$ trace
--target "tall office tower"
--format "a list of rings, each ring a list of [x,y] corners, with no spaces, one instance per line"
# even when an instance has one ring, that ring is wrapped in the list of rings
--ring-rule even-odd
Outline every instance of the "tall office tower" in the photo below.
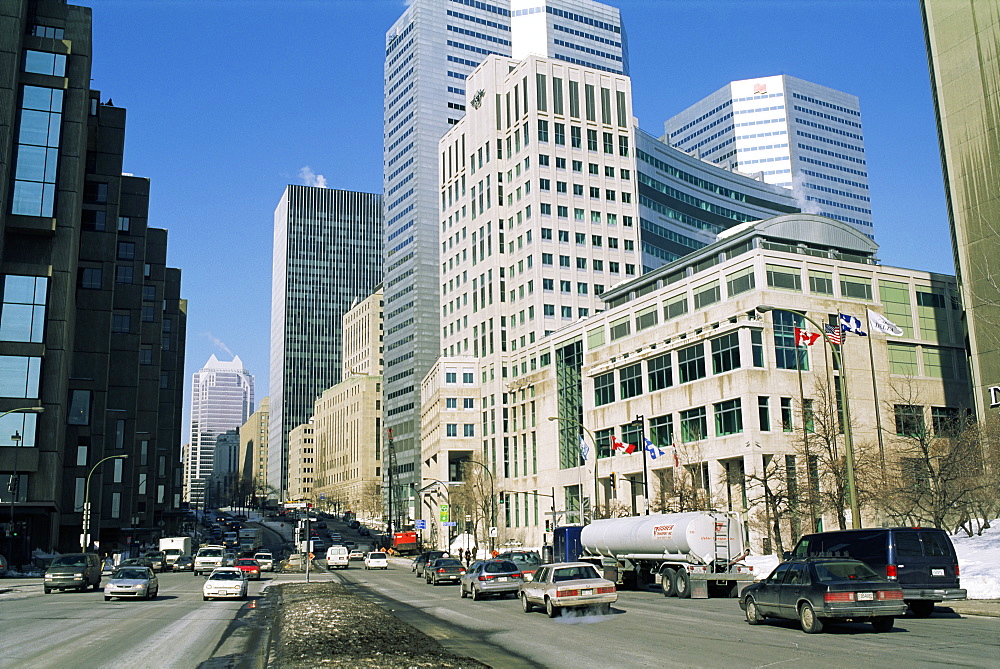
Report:
[[[341,381],[342,317],[355,301],[367,297],[382,280],[382,198],[377,194],[292,185],[288,185],[274,213],[270,374],[270,403],[268,451],[268,484],[278,490],[281,498],[288,489],[288,435],[292,429],[309,421],[315,400],[325,389]]]
[[[384,402],[386,427],[392,431],[392,446],[386,456],[395,458],[393,494],[412,507],[413,495],[420,482],[420,383],[440,353],[441,330],[439,261],[440,209],[438,178],[438,140],[466,112],[467,77],[490,53],[509,57],[518,35],[513,36],[510,0],[487,2],[467,0],[414,0],[386,34],[384,78],[384,165],[385,341]],[[624,36],[617,10],[600,3],[577,0],[533,3],[544,10],[545,24],[561,42],[556,52],[539,55],[600,62],[610,68],[618,61],[588,52],[586,48],[622,58],[621,69],[626,71]],[[524,39],[525,48],[548,42],[530,12],[522,16],[529,34]],[[549,28],[549,15],[558,19]]]
[[[996,0],[957,1],[951,0],[922,0],[922,8],[933,95],[937,119],[954,256],[964,309],[976,409],[979,417],[986,417],[990,408],[1000,407],[1000,338],[997,333],[1000,320],[1000,303],[996,278],[1000,273],[1000,255],[997,242],[1000,223],[1000,77],[997,64],[997,53],[1000,42],[1000,3]]]
[[[215,452],[218,438],[231,430],[238,430],[247,420],[253,411],[254,399],[254,377],[246,370],[238,355],[231,361],[221,361],[213,354],[202,369],[192,375],[191,424],[191,457],[185,464],[185,487],[187,499],[193,507],[204,508],[207,500],[206,481],[213,473]],[[234,437],[234,443],[238,444],[238,437]]]
[[[32,549],[67,551],[80,550],[84,497],[91,501],[90,536],[105,549],[123,548],[127,537],[152,542],[162,532],[177,532],[180,501],[180,460],[186,303],[180,296],[180,271],[166,266],[167,232],[148,226],[149,180],[122,174],[126,110],[102,103],[99,91],[91,90],[91,10],[59,1],[3,0],[0,4],[0,29],[5,57],[0,72],[0,188],[0,450],[0,520],[4,534],[0,549],[15,565],[27,564]],[[45,413],[23,413],[29,407],[42,407]]]
[[[801,211],[820,214],[852,224],[874,240],[860,107],[856,96],[785,75],[732,82],[666,121],[664,138],[669,144],[725,167],[763,176],[764,181],[793,189]]]
[[[628,62],[627,43],[619,9],[589,0],[510,0],[512,43],[512,56],[520,61],[530,55],[548,57],[568,63],[619,74],[628,74]]]

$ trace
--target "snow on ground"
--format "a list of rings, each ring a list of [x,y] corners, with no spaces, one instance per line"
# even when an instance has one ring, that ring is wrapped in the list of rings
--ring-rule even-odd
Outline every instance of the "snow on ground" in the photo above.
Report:
[[[969,599],[1000,599],[1000,519],[991,522],[992,527],[980,536],[969,537],[963,534],[951,536],[959,559],[961,586],[967,590]],[[760,580],[770,574],[780,561],[778,555],[752,555],[745,559],[745,563],[752,566],[755,577]]]

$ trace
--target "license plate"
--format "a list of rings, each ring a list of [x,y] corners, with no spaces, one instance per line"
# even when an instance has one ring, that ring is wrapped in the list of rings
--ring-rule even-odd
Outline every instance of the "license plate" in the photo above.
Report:
[[[874,593],[870,592],[858,592],[856,596],[858,601],[874,601]]]
[[[497,580],[499,582],[505,582],[509,579],[506,577],[498,577]]]
[[[591,589],[584,589],[586,590],[581,590],[580,593],[582,595],[593,595],[594,591]]]
[[[941,576],[941,577],[945,576],[945,570],[943,569],[932,569],[931,572],[932,576]]]

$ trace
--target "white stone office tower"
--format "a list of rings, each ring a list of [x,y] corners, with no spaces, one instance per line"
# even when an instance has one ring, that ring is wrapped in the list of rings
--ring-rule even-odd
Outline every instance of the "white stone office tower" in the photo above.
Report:
[[[342,317],[355,301],[366,297],[380,284],[382,273],[382,196],[376,194],[294,185],[288,185],[275,211],[272,268],[272,295],[267,480],[283,497],[288,488],[288,434],[294,428],[310,421],[315,400],[325,389],[340,382],[342,357]]]
[[[221,361],[213,354],[203,368],[192,375],[191,424],[191,441],[188,450],[188,457],[184,464],[185,480],[185,498],[193,507],[204,508],[206,479],[213,474],[214,456],[218,437],[230,430],[238,430],[254,410],[254,378],[246,369],[238,356],[231,361]]]
[[[765,182],[793,189],[802,212],[821,214],[853,225],[874,240],[860,107],[856,96],[785,75],[732,82],[665,122],[665,138],[671,145],[727,168],[751,174],[761,173]]]
[[[384,242],[385,340],[384,397],[385,423],[393,436],[386,457],[394,456],[394,516],[404,520],[420,482],[420,383],[440,354],[441,324],[438,158],[438,141],[465,113],[468,74],[489,54],[509,56],[519,36],[512,35],[511,0],[414,0],[386,34],[384,77]],[[532,4],[557,17],[559,41],[624,57],[625,48],[607,44],[615,34],[624,38],[618,11],[600,3],[581,0],[538,1]],[[558,54],[542,54],[593,61],[598,57],[577,47],[560,45]],[[525,36],[527,50],[539,40]],[[601,58],[600,63],[609,67],[616,61]],[[618,29],[600,27],[595,21]]]
[[[512,56],[520,61],[530,55],[552,58],[568,63],[610,72],[628,75],[628,62],[627,43],[619,9],[588,0],[511,0]]]

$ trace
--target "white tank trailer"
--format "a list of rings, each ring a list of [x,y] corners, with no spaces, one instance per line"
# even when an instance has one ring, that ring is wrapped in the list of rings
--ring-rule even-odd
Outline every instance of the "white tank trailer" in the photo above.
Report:
[[[752,568],[740,562],[749,552],[745,546],[743,525],[734,514],[718,512],[689,512],[597,520],[582,528],[580,535],[582,560],[591,561],[607,572],[612,566],[617,568],[619,578],[626,583],[633,581],[639,587],[657,582],[665,596],[706,598],[711,590],[724,596],[736,597],[745,585],[753,581]]]

